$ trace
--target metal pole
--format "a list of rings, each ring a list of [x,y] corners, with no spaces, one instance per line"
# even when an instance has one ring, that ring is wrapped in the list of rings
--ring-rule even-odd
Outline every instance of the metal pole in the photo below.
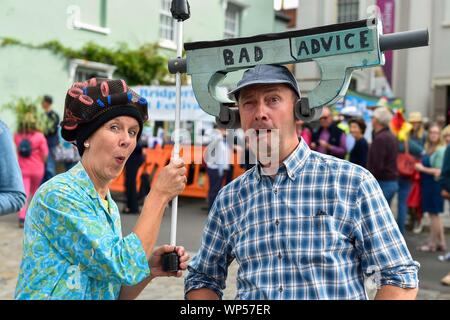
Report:
[[[180,157],[180,124],[181,102],[181,74],[186,72],[186,63],[182,60],[183,40],[183,21],[190,17],[190,12],[188,0],[172,0],[171,9],[172,17],[176,20],[177,58],[168,62],[169,73],[175,74],[176,78],[176,99],[175,122],[173,159],[177,161]],[[176,252],[170,252],[172,253],[167,253],[162,256],[162,267],[165,272],[177,272],[179,265],[179,258]],[[171,229],[170,234],[170,245],[176,246],[177,220],[178,197],[175,197],[172,201]]]
[[[179,159],[180,149],[180,123],[181,101],[181,73],[177,71],[176,76],[176,102],[175,121],[174,144],[174,150],[173,159]],[[176,246],[177,219],[178,197],[177,195],[172,201],[171,229],[170,234],[170,245]],[[183,36],[183,21],[179,20],[177,22],[177,58],[182,58]]]

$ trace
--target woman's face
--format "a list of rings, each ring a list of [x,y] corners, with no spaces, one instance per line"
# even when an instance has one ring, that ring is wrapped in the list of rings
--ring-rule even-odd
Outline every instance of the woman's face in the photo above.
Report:
[[[90,137],[86,141],[90,146],[86,148],[83,157],[83,164],[90,169],[97,179],[104,181],[108,181],[113,180],[119,176],[122,171],[127,160],[136,146],[139,129],[139,125],[137,120],[131,117],[125,116],[119,116],[107,122],[102,126]]]
[[[450,145],[450,134],[446,134],[444,137],[446,145]]]
[[[440,128],[437,126],[433,126],[429,128],[428,137],[429,141],[434,144],[438,143],[440,138]]]
[[[361,136],[362,135],[362,131],[358,124],[357,124],[354,122],[352,122],[349,129],[352,136],[356,138]]]

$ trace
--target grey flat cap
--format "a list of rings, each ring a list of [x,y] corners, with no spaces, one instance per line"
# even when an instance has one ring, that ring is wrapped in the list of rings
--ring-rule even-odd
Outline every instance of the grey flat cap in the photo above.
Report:
[[[286,84],[290,86],[295,92],[299,98],[301,97],[300,92],[297,81],[292,73],[285,66],[277,65],[258,65],[244,72],[242,79],[237,83],[237,87],[233,90],[229,92],[229,95],[234,95],[237,100],[240,92],[243,88],[253,85],[264,84]]]

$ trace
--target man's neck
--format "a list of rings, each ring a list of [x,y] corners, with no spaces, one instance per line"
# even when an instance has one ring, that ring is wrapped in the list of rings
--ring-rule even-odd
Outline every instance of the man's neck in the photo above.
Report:
[[[374,127],[375,134],[376,133],[378,133],[384,130],[385,129],[387,129],[385,127],[381,126],[376,126],[378,127]]]

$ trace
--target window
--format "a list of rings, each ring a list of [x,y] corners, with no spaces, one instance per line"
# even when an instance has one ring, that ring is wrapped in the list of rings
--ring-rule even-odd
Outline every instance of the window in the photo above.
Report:
[[[159,36],[161,40],[171,41],[174,42],[175,40],[175,22],[170,11],[171,4],[171,0],[161,0],[160,21],[159,32]]]
[[[104,71],[96,69],[92,69],[88,68],[78,67],[75,72],[75,82],[82,82],[89,79],[93,77],[108,78],[108,74]]]
[[[359,0],[338,0],[338,23],[343,23],[353,21],[355,21],[359,19]]]
[[[450,0],[444,0],[444,17],[443,26],[446,27],[450,27]]]
[[[240,20],[242,9],[242,8],[234,4],[228,2],[227,7],[225,13],[225,28],[224,37],[227,38],[234,38],[239,36],[240,34]]]
[[[94,32],[106,35],[110,34],[111,30],[107,26],[107,0],[100,0],[98,10],[89,11],[89,12],[84,11],[77,5],[72,5],[68,6],[66,11],[68,15],[66,24],[68,28],[72,30],[76,29]],[[91,21],[95,23],[87,23],[85,19],[86,19]],[[81,17],[82,12],[86,13]]]
[[[89,79],[93,77],[112,78],[113,74],[116,69],[116,66],[101,63],[83,60],[77,59],[72,59],[69,66],[70,78],[75,82],[82,82]]]

